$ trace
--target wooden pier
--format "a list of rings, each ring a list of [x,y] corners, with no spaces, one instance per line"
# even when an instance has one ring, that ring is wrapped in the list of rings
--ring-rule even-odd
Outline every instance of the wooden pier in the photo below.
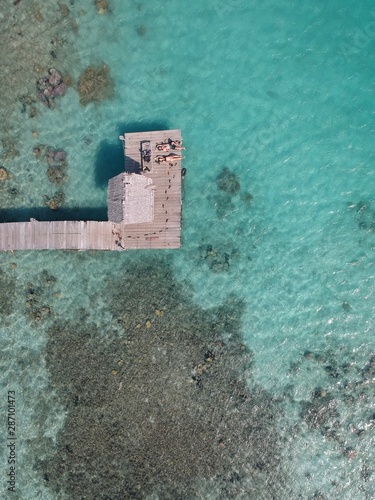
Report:
[[[121,136],[124,145],[125,165],[125,173],[110,180],[108,194],[108,204],[119,203],[119,210],[111,210],[116,214],[122,211],[124,216],[121,222],[107,221],[42,221],[32,220],[28,222],[0,223],[0,250],[61,249],[72,250],[115,250],[180,248],[181,241],[181,160],[158,163],[154,159],[159,155],[167,156],[169,152],[160,152],[155,149],[157,143],[167,142],[169,139],[182,141],[180,130],[168,130],[151,132],[131,133]],[[139,220],[147,220],[147,222],[137,222],[137,208],[132,205],[138,201],[134,199],[135,190],[130,191],[132,176],[146,176],[145,189],[152,189],[152,196],[145,197],[143,192],[138,202],[140,215]],[[146,145],[149,154],[146,162],[142,153]],[[153,203],[152,207],[143,207],[139,204],[148,199],[147,203]],[[122,182],[123,186],[113,185],[117,182]],[[135,183],[139,190],[139,177]]]

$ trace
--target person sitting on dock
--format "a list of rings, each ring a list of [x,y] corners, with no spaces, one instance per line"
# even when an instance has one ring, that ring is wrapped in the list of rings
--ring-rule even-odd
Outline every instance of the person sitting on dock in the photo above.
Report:
[[[186,150],[186,148],[181,146],[182,142],[183,141],[178,140],[174,140],[170,139],[168,141],[171,149],[180,150]]]

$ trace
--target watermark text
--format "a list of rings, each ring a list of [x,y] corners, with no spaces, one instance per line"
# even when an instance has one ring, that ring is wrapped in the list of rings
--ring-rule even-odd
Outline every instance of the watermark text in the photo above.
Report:
[[[9,390],[7,397],[7,453],[7,487],[8,491],[15,492],[16,486],[16,416],[16,406],[15,391]]]

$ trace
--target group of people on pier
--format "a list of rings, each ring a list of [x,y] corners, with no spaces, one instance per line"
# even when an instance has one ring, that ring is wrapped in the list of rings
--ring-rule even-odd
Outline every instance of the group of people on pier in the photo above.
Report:
[[[182,146],[182,141],[169,139],[167,142],[159,143],[155,146],[156,151],[163,152],[172,151],[167,155],[157,155],[154,160],[158,163],[165,163],[171,161],[180,160],[186,157],[179,154],[174,153],[173,151],[179,151],[187,149]]]

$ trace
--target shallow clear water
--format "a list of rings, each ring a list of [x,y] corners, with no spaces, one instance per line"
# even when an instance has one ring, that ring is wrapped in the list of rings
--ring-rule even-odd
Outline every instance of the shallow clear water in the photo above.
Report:
[[[57,190],[46,177],[47,165],[33,156],[33,148],[40,143],[68,151],[68,180],[63,186],[66,209],[99,211],[106,206],[106,180],[122,167],[122,150],[117,137],[126,131],[181,128],[187,150],[183,206],[182,250],[166,254],[174,282],[189,288],[193,304],[210,310],[234,295],[245,300],[246,308],[241,314],[241,333],[254,355],[250,385],[259,385],[278,400],[277,428],[291,492],[279,490],[279,498],[374,498],[374,357],[374,268],[375,228],[374,151],[375,13],[371,2],[335,1],[302,5],[289,1],[246,2],[242,0],[139,2],[111,0],[111,11],[99,16],[94,2],[75,1],[69,4],[69,22],[60,23],[61,36],[65,41],[52,64],[76,81],[64,97],[56,99],[55,110],[36,104],[38,115],[32,119],[13,102],[1,136],[17,143],[18,156],[3,155],[2,165],[14,176],[3,183],[1,209],[11,217],[22,218]],[[10,310],[2,315],[2,412],[6,415],[6,391],[16,390],[19,443],[17,450],[17,498],[58,498],[64,493],[53,491],[41,477],[34,461],[53,449],[67,414],[44,357],[53,321],[95,324],[104,337],[120,329],[106,294],[108,282],[144,262],[157,266],[163,252],[116,253],[18,252],[1,256],[4,289],[12,288]],[[88,65],[108,64],[115,86],[114,98],[82,107],[76,88],[79,75]],[[241,189],[230,195],[219,189],[217,179],[225,166],[237,177]],[[325,414],[329,400],[337,413],[312,424],[305,408]],[[37,322],[29,316],[46,304],[54,311]],[[29,282],[40,288],[38,301],[33,304],[28,297]],[[44,268],[58,280],[50,284],[39,276]],[[52,1],[40,7],[46,21],[53,10]],[[16,186],[20,194],[10,197],[7,186]],[[25,4],[21,2],[14,14],[21,17]],[[253,498],[272,498],[266,490]],[[6,475],[6,449],[2,461]]]

